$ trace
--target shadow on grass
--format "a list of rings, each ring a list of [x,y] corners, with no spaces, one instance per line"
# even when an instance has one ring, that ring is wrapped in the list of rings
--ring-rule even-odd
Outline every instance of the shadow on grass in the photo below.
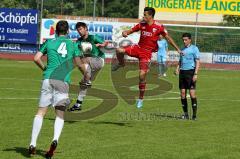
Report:
[[[31,157],[28,152],[28,148],[18,147],[12,147],[14,148],[9,148],[2,150],[8,152],[12,152],[12,151],[17,153],[20,154],[26,158],[31,158]],[[44,157],[45,157],[45,155],[46,151],[40,150],[36,150],[36,155],[38,155]]]
[[[66,120],[63,122],[71,124],[78,122],[82,122],[80,121],[66,121]],[[45,119],[51,121],[55,121],[55,118],[49,118],[51,117],[47,118],[49,117],[43,119]]]
[[[103,124],[112,125],[121,126],[134,127],[129,124],[131,123],[126,122],[117,122],[103,121],[87,121],[87,123],[92,124],[98,125]],[[84,122],[82,121],[65,121],[63,122],[71,124],[79,122]],[[51,121],[53,121],[56,119],[52,118],[44,118]]]
[[[87,123],[92,124],[97,124],[95,125],[102,124],[111,125],[122,126],[133,127],[133,126],[129,124],[131,123],[123,122],[117,122],[103,121],[90,121]]]

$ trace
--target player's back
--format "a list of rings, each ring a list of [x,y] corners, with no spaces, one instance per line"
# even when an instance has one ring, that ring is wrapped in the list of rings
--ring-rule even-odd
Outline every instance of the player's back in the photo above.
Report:
[[[55,79],[62,80],[68,82],[69,82],[70,78],[69,75],[74,66],[73,65],[73,57],[75,56],[76,50],[75,44],[71,40],[64,36],[62,36],[51,40],[47,41],[45,45],[46,49],[47,59],[47,69],[48,70],[44,71],[44,79]]]
[[[47,47],[48,63],[50,67],[57,67],[55,66],[59,65],[64,62],[68,59],[73,58],[74,52],[74,44],[71,40],[66,38],[67,37],[59,37],[54,39],[53,39],[48,42]]]

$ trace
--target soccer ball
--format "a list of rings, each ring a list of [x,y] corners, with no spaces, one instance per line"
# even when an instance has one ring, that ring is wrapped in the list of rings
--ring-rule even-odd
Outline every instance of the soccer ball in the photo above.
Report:
[[[82,42],[81,44],[81,48],[84,54],[85,53],[90,53],[92,50],[92,44],[88,42]]]

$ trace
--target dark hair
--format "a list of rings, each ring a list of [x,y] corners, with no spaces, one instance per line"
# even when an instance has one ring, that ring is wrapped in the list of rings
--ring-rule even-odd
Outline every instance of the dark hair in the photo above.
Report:
[[[76,29],[78,29],[80,27],[87,28],[87,24],[83,22],[77,22],[76,25]]]
[[[68,33],[69,27],[68,22],[64,20],[60,20],[56,25],[56,32],[59,36],[61,34],[62,35],[66,35]]]
[[[155,9],[151,7],[145,7],[144,9],[144,13],[146,10],[150,16],[151,15],[153,18],[155,14]]]
[[[189,33],[185,33],[182,35],[182,39],[184,37],[189,37],[187,38],[191,39],[191,34]]]

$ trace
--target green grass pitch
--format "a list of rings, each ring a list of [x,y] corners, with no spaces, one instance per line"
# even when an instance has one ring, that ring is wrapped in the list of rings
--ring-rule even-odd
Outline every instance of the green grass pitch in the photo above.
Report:
[[[112,83],[111,78],[110,65],[107,64],[102,71],[98,74],[97,78],[93,83],[93,88],[104,90],[112,93],[118,97],[118,102],[116,107],[106,113],[92,119],[72,122],[66,121],[64,127],[55,156],[56,159],[158,159],[240,159],[240,145],[239,141],[240,135],[240,118],[239,114],[240,110],[240,83],[240,75],[239,71],[208,70],[202,69],[199,73],[197,88],[197,93],[199,106],[198,121],[189,121],[178,120],[169,116],[153,119],[143,117],[139,119],[136,114],[148,115],[153,112],[169,114],[181,114],[181,108],[178,91],[178,78],[171,74],[173,70],[169,69],[168,74],[165,80],[172,84],[173,88],[168,92],[151,97],[147,96],[145,101],[143,109],[139,110],[133,105],[128,104],[118,94]],[[0,159],[19,159],[28,158],[27,151],[29,144],[33,118],[36,112],[40,90],[42,72],[31,62],[0,60]],[[55,117],[53,109],[50,109],[44,120],[42,129],[37,144],[37,154],[34,159],[43,158],[44,153],[48,149],[53,136],[53,126]],[[87,96],[84,105],[84,110],[90,110],[101,103],[101,99],[91,96]],[[73,83],[77,84],[81,76],[77,69],[74,69],[72,77]],[[71,93],[71,99],[77,96]],[[132,76],[137,75],[133,71]],[[155,76],[148,78],[158,78]],[[113,100],[110,96],[108,100]],[[190,100],[188,100],[190,106]]]

